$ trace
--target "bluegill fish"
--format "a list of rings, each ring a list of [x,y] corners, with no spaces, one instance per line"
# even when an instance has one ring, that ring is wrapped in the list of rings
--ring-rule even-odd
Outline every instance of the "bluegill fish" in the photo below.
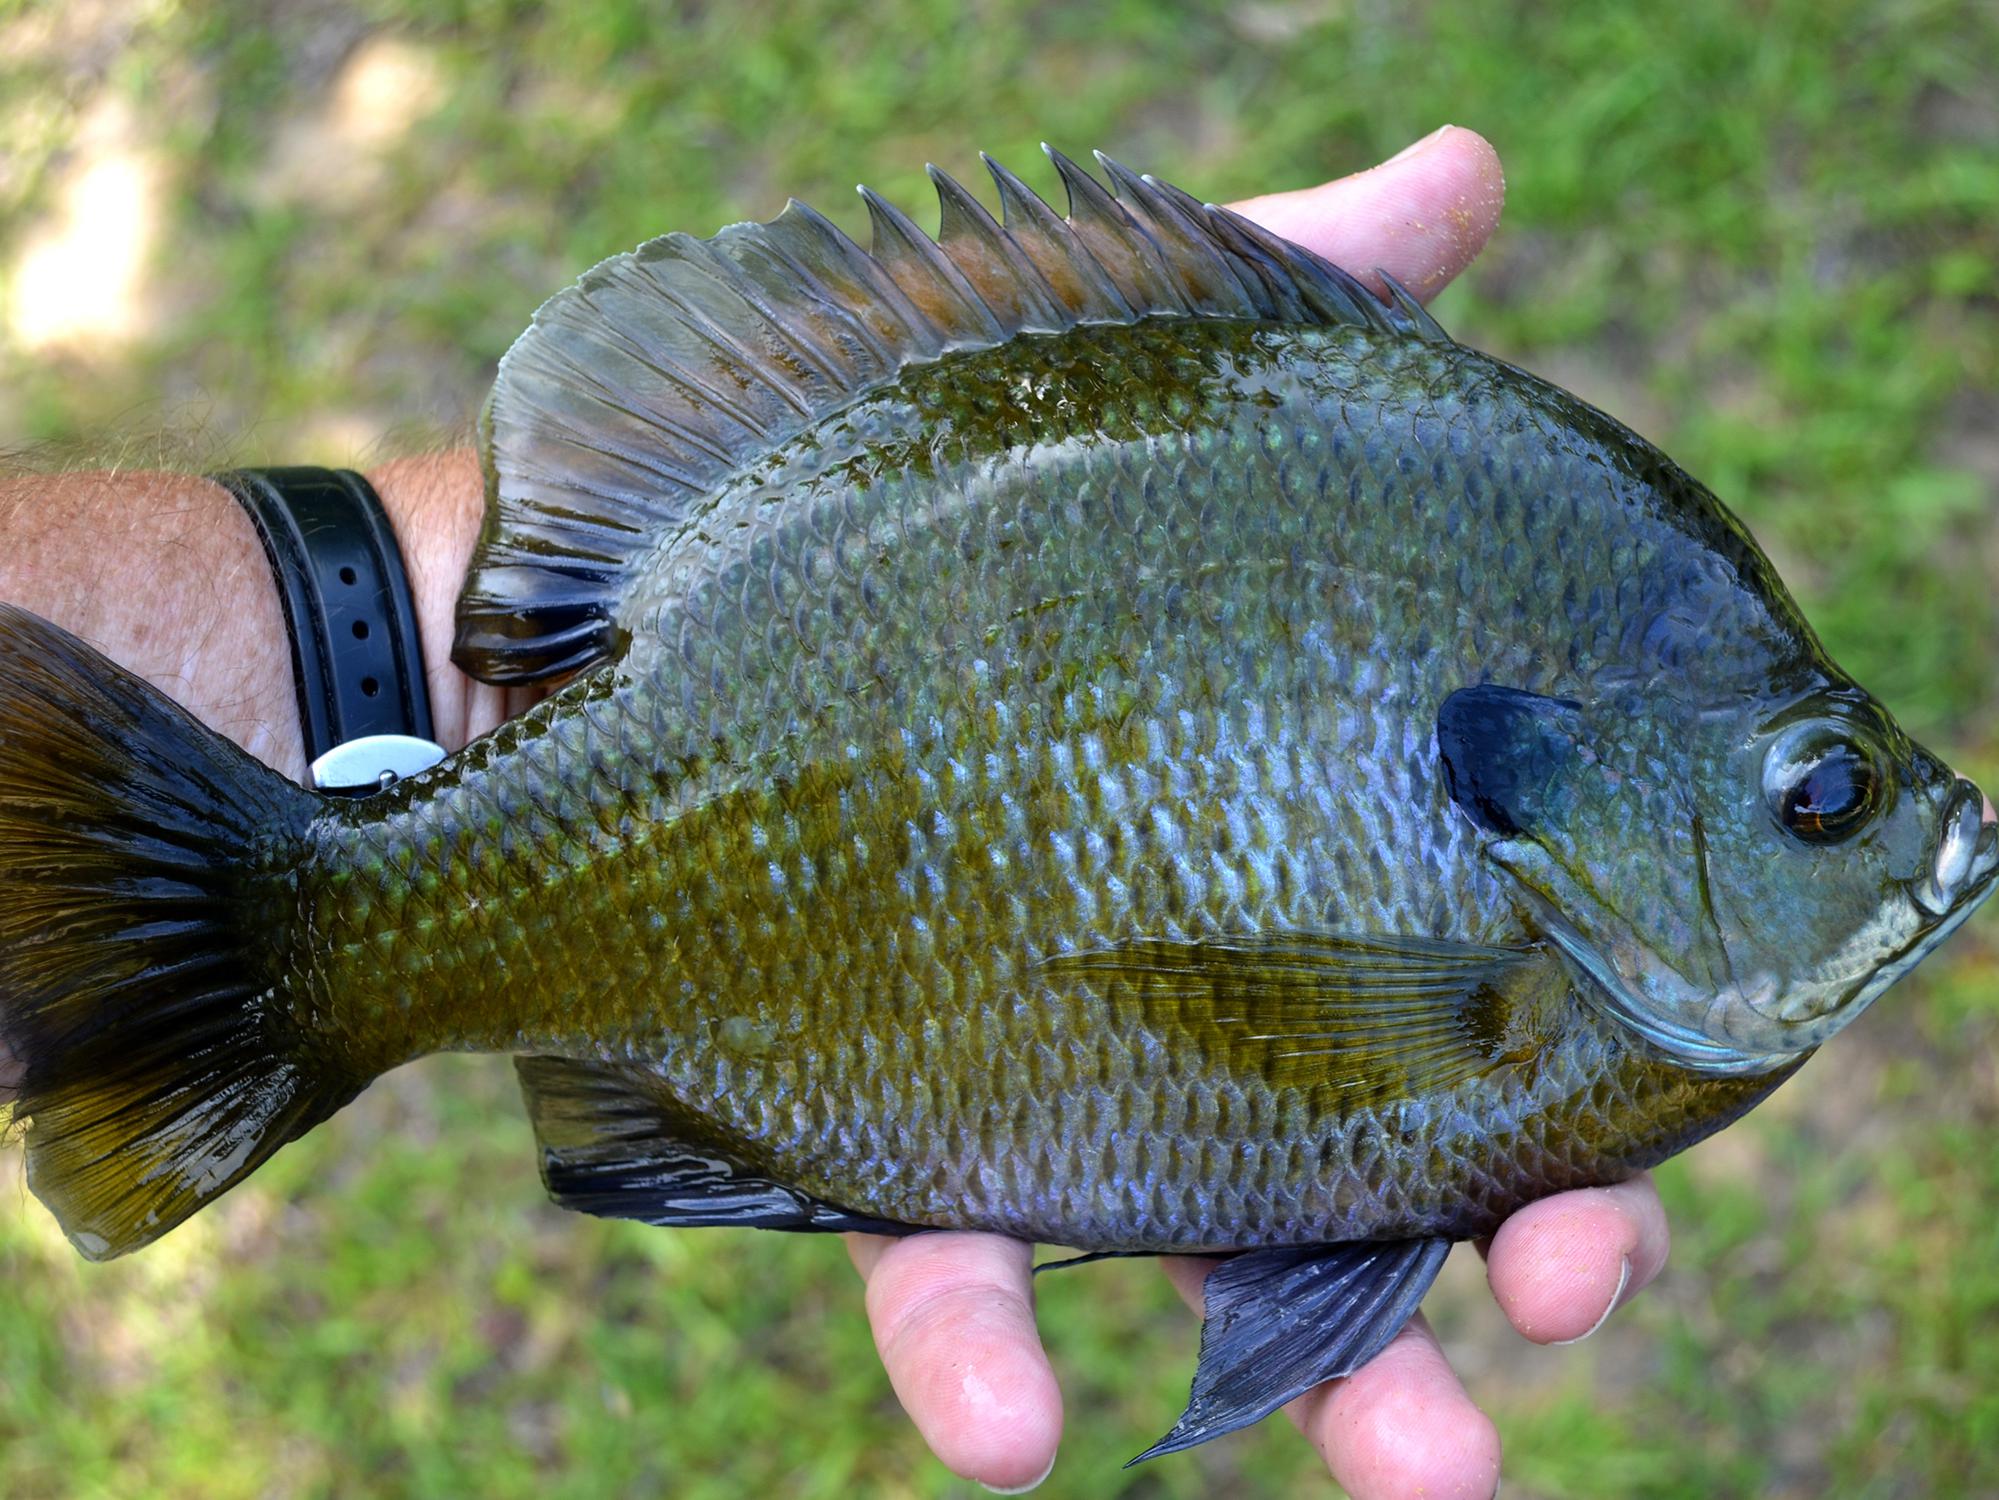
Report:
[[[1318,257],[1101,157],[1115,193],[1062,157],[1066,219],[995,165],[1003,222],[941,173],[937,239],[870,194],[871,252],[804,207],[703,240],[673,234],[605,262],[545,305],[503,363],[483,422],[489,515],[461,605],[457,659],[492,683],[570,679],[536,708],[438,767],[359,802],[320,798],[265,770],[68,635],[0,608],[0,1037],[19,1064],[30,1185],[88,1257],[144,1246],[392,1068],[439,1049],[516,1054],[549,1191],[568,1207],[660,1223],[808,1230],[978,1228],[1105,1253],[1238,1252],[1215,1273],[1189,1410],[1151,1454],[1227,1432],[1372,1355],[1414,1310],[1449,1247],[1548,1192],[1623,1179],[1739,1117],[1936,945],[1991,891],[1999,847],[1992,809],[1831,662],[1750,536],[1711,494],[1629,430],[1557,388],[1455,342],[1399,287],[1385,303]]]

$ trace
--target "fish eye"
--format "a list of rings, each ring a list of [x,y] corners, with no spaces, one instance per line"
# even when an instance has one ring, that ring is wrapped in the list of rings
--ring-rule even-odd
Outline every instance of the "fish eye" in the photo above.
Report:
[[[1765,762],[1764,790],[1774,816],[1787,834],[1810,845],[1830,845],[1850,839],[1874,818],[1884,799],[1887,783],[1871,750],[1842,732],[1821,726],[1804,726],[1805,732],[1783,736],[1772,748]]]

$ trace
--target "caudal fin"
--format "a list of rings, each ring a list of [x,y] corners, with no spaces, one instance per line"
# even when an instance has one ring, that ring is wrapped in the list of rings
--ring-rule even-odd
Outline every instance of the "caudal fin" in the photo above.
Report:
[[[291,868],[318,799],[196,722],[167,698],[62,630],[15,607],[0,605],[0,1047],[0,1079],[14,1084],[13,1120],[24,1125],[29,1184],[83,1255],[102,1260],[145,1245],[196,1211],[353,1096],[362,1082],[309,1057],[295,1026],[274,1003],[282,941],[294,922]]]

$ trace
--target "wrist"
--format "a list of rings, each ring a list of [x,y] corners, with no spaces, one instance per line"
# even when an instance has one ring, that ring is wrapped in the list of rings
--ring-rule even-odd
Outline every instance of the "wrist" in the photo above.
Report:
[[[479,534],[484,512],[484,479],[475,454],[468,448],[439,454],[396,460],[376,468],[367,475],[391,521],[407,572],[422,645],[436,738],[447,751],[454,751],[532,703],[540,694],[532,689],[505,689],[471,679],[451,661],[456,604]]]
[[[105,470],[0,481],[0,596],[65,628],[166,692],[190,712],[288,776],[302,781],[308,775],[288,635],[275,578],[254,524],[237,498],[208,478],[160,472]],[[483,518],[484,481],[475,455],[468,449],[381,464],[368,476],[389,516],[410,582],[437,739],[449,751],[490,730],[540,696],[534,689],[503,689],[474,681],[450,662],[455,606]]]

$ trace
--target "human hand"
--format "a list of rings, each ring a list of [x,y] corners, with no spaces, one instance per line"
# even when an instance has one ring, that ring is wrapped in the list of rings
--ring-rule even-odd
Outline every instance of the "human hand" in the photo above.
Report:
[[[1034,1325],[1030,1245],[995,1235],[943,1231],[900,1239],[849,1235],[849,1251],[866,1285],[866,1307],[892,1386],[932,1450],[953,1471],[997,1489],[1032,1486],[1051,1469],[1062,1428],[1061,1397]],[[1434,295],[1475,257],[1498,220],[1504,189],[1498,158],[1474,132],[1448,127],[1378,167],[1320,187],[1253,198],[1233,207],[1376,284],[1373,269],[1383,268],[1422,299]],[[1362,1370],[1300,1396],[1285,1409],[1355,1500],[1407,1495],[1485,1497],[1498,1485],[1499,1441],[1491,1421],[1471,1402],[1421,1315]],[[1488,1246],[1488,1278],[1496,1299],[1520,1333],[1539,1343],[1582,1338],[1659,1272],[1667,1253],[1666,1217],[1648,1177],[1621,1186],[1567,1193],[1530,1205],[1503,1224]],[[1171,1259],[1164,1270],[1197,1310],[1209,1260]]]
[[[866,1285],[866,1307],[891,1385],[932,1450],[953,1471],[1001,1491],[1032,1487],[1052,1469],[1062,1426],[1061,1396],[1033,1321],[1032,1246],[990,1233],[934,1232],[898,1239],[851,1234],[848,1249]],[[1480,1500],[1496,1492],[1501,1458],[1497,1431],[1462,1386],[1421,1314],[1360,1371],[1307,1392],[1283,1409],[1354,1500],[1415,1496]],[[1615,1187],[1573,1191],[1536,1202],[1507,1219],[1486,1247],[1488,1281],[1497,1302],[1519,1333],[1538,1344],[1573,1343],[1591,1333],[1662,1270],[1669,1246],[1665,1213],[1648,1175]],[[1189,1305],[1199,1310],[1209,1260],[1174,1257],[1161,1265]]]

